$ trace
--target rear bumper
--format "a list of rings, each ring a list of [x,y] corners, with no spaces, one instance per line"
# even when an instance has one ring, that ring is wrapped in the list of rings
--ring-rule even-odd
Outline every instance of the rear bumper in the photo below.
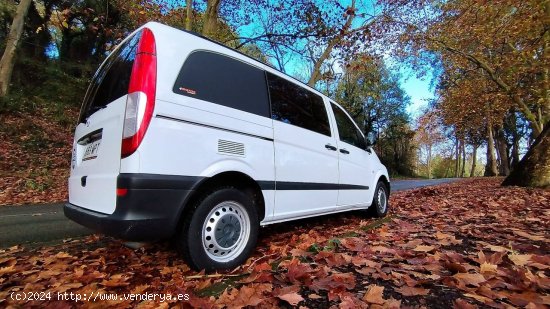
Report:
[[[91,229],[107,235],[128,240],[141,241],[162,239],[171,237],[175,232],[184,207],[188,198],[203,178],[199,177],[176,176],[145,174],[119,174],[117,182],[117,189],[127,189],[127,193],[123,196],[118,196],[114,213],[106,214],[97,212],[68,203],[64,207],[65,216],[74,221]]]

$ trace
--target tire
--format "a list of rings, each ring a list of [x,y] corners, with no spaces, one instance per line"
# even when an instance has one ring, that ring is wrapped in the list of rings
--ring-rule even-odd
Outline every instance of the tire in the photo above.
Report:
[[[253,201],[247,194],[234,188],[220,188],[206,195],[195,204],[191,213],[186,213],[178,236],[176,240],[176,247],[187,263],[194,269],[211,271],[235,268],[245,262],[255,248],[259,230],[259,221],[257,211]]]
[[[386,216],[389,206],[389,200],[388,202],[389,197],[388,190],[386,186],[382,181],[378,181],[373,198],[372,204],[367,210],[370,215],[378,218]]]

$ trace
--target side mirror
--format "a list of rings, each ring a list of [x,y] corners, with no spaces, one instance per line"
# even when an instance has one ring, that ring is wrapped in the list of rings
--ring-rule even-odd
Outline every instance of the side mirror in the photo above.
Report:
[[[375,133],[373,132],[369,132],[367,135],[366,140],[367,146],[374,146],[376,143],[377,142]]]

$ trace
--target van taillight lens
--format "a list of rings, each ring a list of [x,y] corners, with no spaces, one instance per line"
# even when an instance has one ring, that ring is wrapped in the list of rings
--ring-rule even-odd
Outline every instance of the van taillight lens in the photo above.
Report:
[[[132,69],[126,105],[123,129],[121,156],[123,158],[128,156],[136,151],[144,137],[152,117],[155,103],[157,65],[155,39],[151,29],[143,28],[141,35]]]

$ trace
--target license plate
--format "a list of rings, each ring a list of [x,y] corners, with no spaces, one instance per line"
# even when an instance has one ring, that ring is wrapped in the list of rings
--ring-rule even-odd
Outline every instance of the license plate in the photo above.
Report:
[[[101,140],[99,140],[92,142],[93,143],[87,145],[84,153],[82,161],[92,160],[93,159],[97,158],[98,153],[101,142]]]

